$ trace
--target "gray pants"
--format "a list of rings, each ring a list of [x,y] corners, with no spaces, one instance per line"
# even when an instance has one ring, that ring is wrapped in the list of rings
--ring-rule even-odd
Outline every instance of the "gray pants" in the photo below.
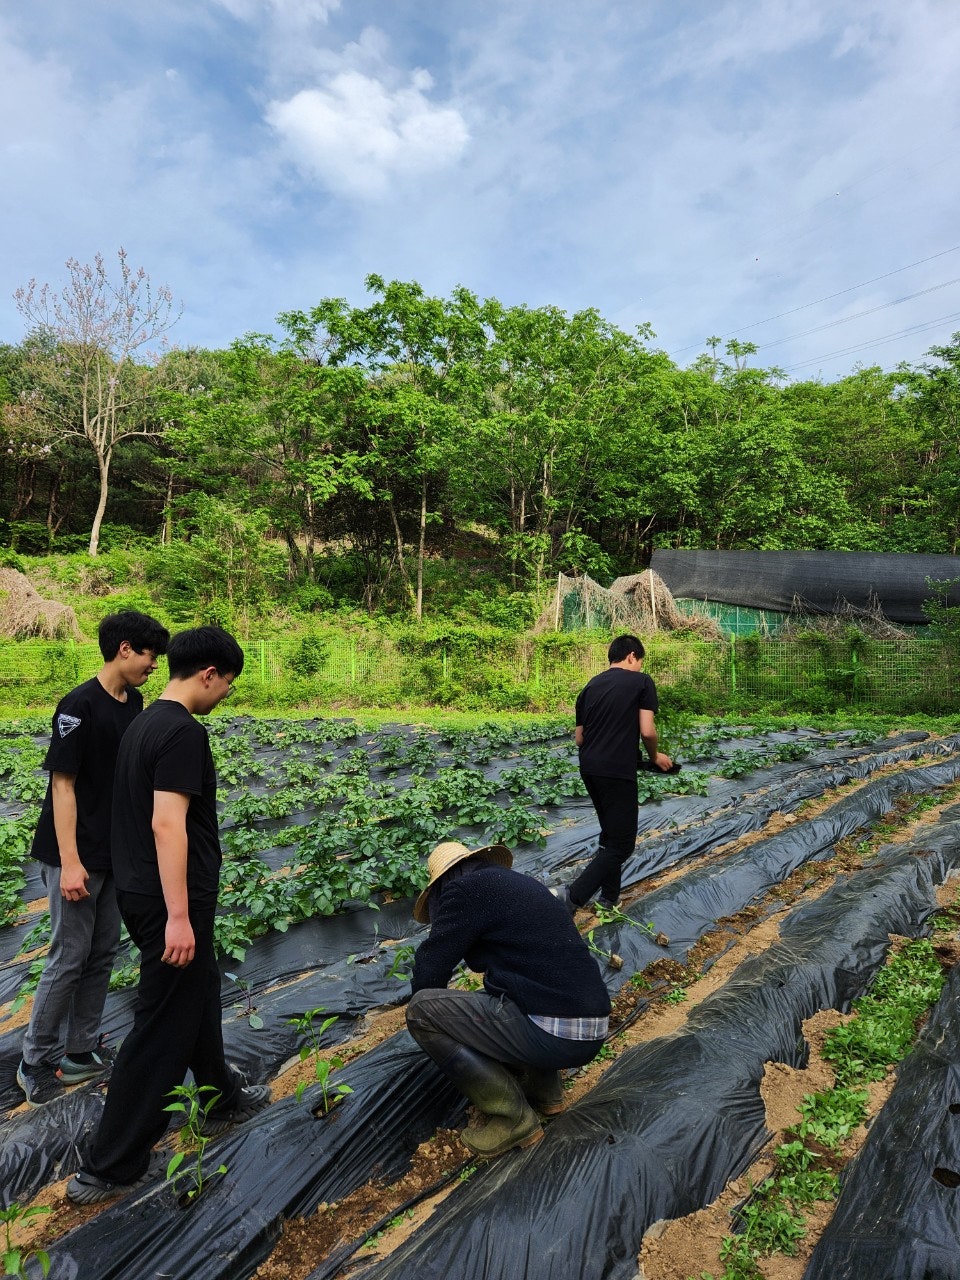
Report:
[[[412,1037],[441,1068],[453,1057],[459,1045],[464,1045],[510,1067],[556,1070],[584,1065],[592,1060],[602,1045],[602,1040],[578,1041],[556,1037],[538,1027],[507,996],[495,997],[483,991],[467,992],[448,989],[423,989],[414,994],[407,1007],[406,1023]]]
[[[23,1040],[22,1057],[31,1066],[46,1064],[56,1069],[63,1054],[84,1053],[97,1049],[102,1014],[120,936],[120,918],[112,872],[91,872],[86,884],[89,896],[81,901],[67,901],[60,892],[60,867],[40,865],[50,904],[51,938],[47,959],[33,1002],[29,1026]]]

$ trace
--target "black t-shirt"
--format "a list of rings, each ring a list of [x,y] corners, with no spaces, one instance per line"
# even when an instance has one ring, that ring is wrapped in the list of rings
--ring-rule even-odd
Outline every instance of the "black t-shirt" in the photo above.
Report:
[[[611,667],[591,679],[578,696],[576,704],[576,724],[583,727],[583,742],[579,752],[580,769],[586,774],[623,779],[634,779],[639,762],[639,712],[643,710],[658,711],[658,700],[655,684],[648,674],[619,667]]]
[[[129,688],[125,702],[117,701],[94,677],[68,693],[58,704],[53,717],[51,741],[43,764],[45,770],[74,776],[77,811],[77,849],[84,867],[91,872],[109,871],[111,867],[110,831],[115,769],[120,741],[126,730],[142,710],[143,700],[139,691]],[[32,847],[32,856],[52,866],[59,866],[61,862],[54,822],[51,777],[41,809]]]
[[[160,699],[145,710],[123,739],[117,762],[112,835],[113,866],[117,890],[163,897],[152,825],[155,791],[174,792],[190,796],[186,819],[188,846],[187,885],[190,904],[209,904],[216,901],[221,860],[216,804],[217,779],[207,731],[180,702]]]

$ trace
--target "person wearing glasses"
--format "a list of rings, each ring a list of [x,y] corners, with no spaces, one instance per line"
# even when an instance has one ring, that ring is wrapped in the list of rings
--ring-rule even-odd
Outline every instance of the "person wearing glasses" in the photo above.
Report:
[[[205,626],[175,634],[168,648],[169,681],[160,698],[141,715],[122,740],[118,757],[113,812],[113,865],[121,914],[133,941],[142,951],[134,1023],[118,1053],[99,1127],[80,1171],[67,1186],[67,1198],[82,1204],[99,1203],[161,1174],[165,1161],[150,1151],[168,1126],[171,1090],[182,1084],[188,1070],[212,1104],[201,1126],[205,1136],[213,1136],[260,1111],[271,1099],[268,1085],[250,1085],[225,1061],[221,1023],[220,976],[213,942],[221,860],[216,803],[217,779],[207,731],[194,717],[207,714],[228,696],[244,664],[244,654],[233,636],[217,627]]]
[[[98,643],[104,661],[97,674],[64,696],[55,709],[49,746],[43,765],[50,775],[31,850],[40,865],[50,910],[50,946],[34,999],[16,1077],[30,1107],[42,1107],[64,1096],[67,1086],[103,1076],[110,1070],[110,1055],[101,1036],[101,1021],[112,969],[120,938],[120,920],[111,865],[111,816],[116,758],[123,733],[144,709],[140,689],[158,667],[157,657],[165,652],[170,633],[153,617],[132,610],[106,615],[98,627]]]

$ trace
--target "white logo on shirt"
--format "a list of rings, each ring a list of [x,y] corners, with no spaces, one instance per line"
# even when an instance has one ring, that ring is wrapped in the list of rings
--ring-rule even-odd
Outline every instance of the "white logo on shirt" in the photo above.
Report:
[[[57,727],[61,740],[67,736],[81,724],[81,718],[62,713],[57,717]]]

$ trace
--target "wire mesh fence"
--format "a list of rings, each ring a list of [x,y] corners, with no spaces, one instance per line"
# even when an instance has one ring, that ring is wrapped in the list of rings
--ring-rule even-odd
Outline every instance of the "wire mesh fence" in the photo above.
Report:
[[[470,644],[413,643],[380,635],[359,633],[244,642],[246,660],[235,703],[262,709],[307,706],[378,707],[432,705],[472,710],[552,710],[569,708],[584,680],[606,666],[606,636],[504,636],[480,649]],[[960,652],[932,638],[883,641],[813,634],[787,640],[749,636],[718,642],[672,636],[653,636],[647,643],[647,668],[674,705],[698,712],[719,714],[748,709],[827,711],[849,707],[888,712],[926,712],[941,715],[960,710]],[[45,708],[98,669],[102,661],[95,643],[25,641],[0,643],[0,700],[5,708]],[[152,681],[147,697],[159,687],[162,671]]]

